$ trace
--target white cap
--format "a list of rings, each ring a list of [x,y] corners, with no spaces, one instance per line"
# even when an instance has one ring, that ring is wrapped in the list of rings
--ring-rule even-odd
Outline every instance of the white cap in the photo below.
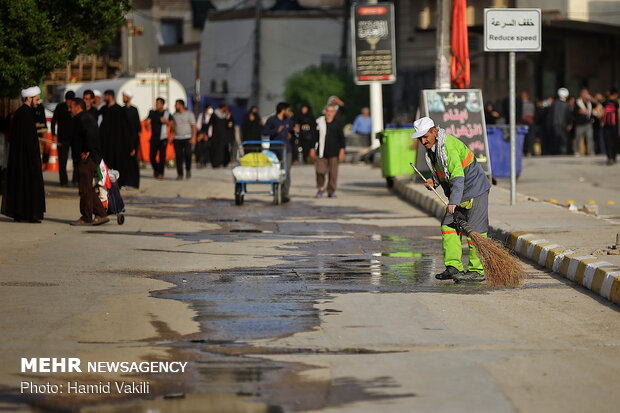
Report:
[[[33,97],[41,94],[41,89],[37,86],[32,86],[34,87],[27,88],[22,90],[21,93],[22,98],[24,98]]]
[[[128,97],[129,98],[133,98],[134,96],[134,94],[129,90],[125,90],[121,93],[124,95]]]
[[[102,97],[102,94],[100,90],[94,89],[96,90],[93,90],[94,95],[97,97]]]
[[[411,137],[413,139],[418,138],[426,134],[431,128],[435,126],[433,120],[429,117],[424,117],[414,121],[413,126],[415,130]]]
[[[569,90],[563,87],[559,89],[558,89],[557,93],[560,98],[564,98],[564,99],[568,97],[569,95]]]

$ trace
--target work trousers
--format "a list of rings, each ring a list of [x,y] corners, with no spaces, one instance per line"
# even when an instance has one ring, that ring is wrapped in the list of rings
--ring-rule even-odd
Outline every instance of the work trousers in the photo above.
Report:
[[[459,233],[453,220],[453,216],[446,211],[441,223],[442,235],[442,243],[444,255],[444,263],[446,266],[452,266],[463,272],[461,238],[461,234]],[[457,205],[458,210],[463,213],[465,219],[473,230],[486,238],[488,230],[488,199],[489,191],[474,198],[471,208],[467,209]],[[468,237],[469,259],[467,270],[484,274],[484,270],[480,259],[477,255],[475,248],[470,237]]]
[[[588,155],[595,153],[593,127],[592,123],[588,122],[588,123],[575,126],[575,133],[573,143],[573,154],[580,154],[580,145],[581,137],[584,136]]]
[[[191,175],[192,150],[191,146],[190,139],[175,139],[174,144],[176,163],[177,173],[179,177],[183,177],[183,173],[184,165],[187,172],[187,176]]]
[[[93,213],[99,217],[106,217],[107,213],[96,192],[93,184],[97,171],[97,166],[91,158],[87,158],[86,160],[80,160],[78,165],[79,177],[79,185],[80,205],[81,219],[85,222],[93,222]]]
[[[155,140],[151,139],[150,144],[150,161],[155,175],[163,175],[164,173],[166,159],[167,139]],[[156,159],[159,154],[159,160]]]
[[[336,191],[337,187],[338,171],[338,165],[339,163],[337,156],[326,158],[317,158],[315,164],[317,189],[325,188],[326,175],[328,175],[328,183],[326,189],[328,193],[332,193]]]
[[[69,151],[70,151],[70,142],[60,142],[60,145],[58,145],[58,158],[59,176],[59,180],[61,185],[67,185],[68,183],[67,164]],[[77,169],[78,163],[75,158],[73,161],[73,168],[72,183],[77,185],[78,181],[78,173]]]

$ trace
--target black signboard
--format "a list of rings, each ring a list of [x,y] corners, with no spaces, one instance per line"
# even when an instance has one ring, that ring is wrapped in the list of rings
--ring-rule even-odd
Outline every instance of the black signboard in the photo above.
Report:
[[[394,19],[394,4],[386,2],[372,4],[357,4],[352,7],[352,17],[351,22],[353,66],[355,70],[355,83],[360,84],[367,84],[372,82],[389,83],[395,82],[396,76]]]
[[[491,169],[485,120],[484,115],[484,108],[481,90],[477,89],[459,89],[455,90],[422,90],[422,107],[420,112],[434,120],[435,125],[445,129],[447,133],[459,139],[469,147],[487,175],[491,175]],[[421,161],[419,156],[417,164],[426,169],[424,161]],[[424,150],[419,152],[423,154]]]

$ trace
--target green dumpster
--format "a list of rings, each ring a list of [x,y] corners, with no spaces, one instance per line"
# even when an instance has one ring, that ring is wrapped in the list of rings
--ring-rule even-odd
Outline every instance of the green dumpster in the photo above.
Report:
[[[409,163],[416,163],[417,150],[418,140],[410,138],[415,130],[412,127],[405,129],[387,129],[382,132],[381,143],[381,152],[382,174],[386,179],[388,187],[392,188],[394,177],[401,175],[410,175],[415,173]]]

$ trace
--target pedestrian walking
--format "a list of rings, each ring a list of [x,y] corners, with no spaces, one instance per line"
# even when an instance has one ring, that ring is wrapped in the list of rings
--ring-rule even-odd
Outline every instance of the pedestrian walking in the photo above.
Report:
[[[590,155],[595,153],[593,123],[593,108],[592,99],[587,88],[582,88],[579,96],[575,101],[575,106],[573,114],[574,118],[574,137],[572,149],[575,156],[579,156],[582,137],[585,138],[586,154]]]
[[[553,138],[553,154],[565,155],[568,153],[569,133],[572,129],[572,114],[567,100],[569,96],[569,91],[565,88],[560,88],[557,93],[558,97],[549,108],[546,118],[548,130],[551,131]]]
[[[67,163],[72,143],[75,139],[74,134],[74,123],[71,116],[71,108],[75,98],[75,94],[72,90],[65,93],[65,101],[58,104],[54,110],[50,127],[54,140],[58,142],[58,156],[59,166],[58,164],[60,186],[68,186]],[[78,182],[77,171],[77,162],[73,161],[73,169],[72,184],[76,186]],[[76,157],[72,153],[72,158]]]
[[[102,114],[106,107],[106,103],[104,99],[104,97],[100,90],[96,89],[93,90],[94,98],[94,106],[97,111],[97,122],[98,126],[100,126],[102,121]]]
[[[336,195],[339,161],[343,162],[345,158],[345,140],[342,123],[336,116],[337,110],[334,105],[328,105],[325,109],[325,115],[318,118],[316,122],[318,133],[315,143],[315,147],[310,151],[310,158],[316,158],[315,163],[315,167],[317,190],[316,198],[321,198],[327,189],[329,199],[337,196]],[[328,176],[327,188],[325,185],[326,176]]]
[[[93,182],[98,180],[97,175],[98,168],[102,159],[99,132],[96,121],[91,115],[86,112],[86,105],[83,99],[77,98],[74,103],[72,109],[72,115],[75,122],[75,132],[76,136],[74,148],[80,157],[78,166],[79,180],[80,212],[82,217],[70,224],[74,226],[99,225],[108,222],[107,212],[97,194],[94,187]]]
[[[253,105],[245,116],[241,126],[241,142],[252,141],[262,141],[262,123],[258,113],[258,108]],[[260,144],[254,145],[251,144],[243,146],[244,153],[261,152],[262,148]]]
[[[35,118],[35,108],[39,106],[41,91],[37,85],[21,91],[23,105],[15,112],[13,120],[13,128],[10,139],[8,162],[6,173],[6,190],[2,199],[1,213],[12,218],[16,221],[39,222],[43,219],[46,209],[43,177],[41,167],[40,151]]]
[[[187,179],[191,178],[192,145],[195,145],[196,139],[196,120],[194,114],[186,109],[184,101],[179,99],[175,103],[176,112],[173,116],[174,122],[174,143],[176,162],[177,174],[177,180],[183,180],[183,168],[185,164],[185,175]]]
[[[411,138],[418,138],[426,150],[425,159],[433,177],[427,180],[425,185],[429,190],[441,186],[449,200],[447,209],[441,222],[442,239],[445,269],[442,273],[437,274],[436,278],[442,280],[453,279],[459,282],[466,281],[477,282],[485,280],[484,270],[470,237],[468,237],[469,257],[467,271],[463,272],[461,238],[454,220],[454,215],[460,215],[467,221],[473,231],[486,237],[488,230],[488,194],[491,186],[482,168],[469,148],[457,138],[449,134],[429,117],[424,117],[413,122],[414,132]]]
[[[128,164],[128,168],[126,172],[128,176],[125,181],[125,185],[139,188],[140,178],[140,169],[138,157],[140,150],[140,136],[142,129],[138,110],[135,106],[131,105],[131,101],[134,96],[133,92],[129,90],[124,90],[122,93],[123,102],[124,104],[123,108],[129,121],[130,129],[130,148],[131,150]]]
[[[133,137],[132,127],[125,111],[121,106],[116,103],[114,90],[105,90],[104,95],[106,106],[102,113],[102,119],[100,127],[100,136],[103,158],[108,168],[118,170],[120,175],[118,181],[119,188],[126,185],[138,188],[139,183],[139,173],[136,177],[136,169],[131,167],[132,159],[132,155],[136,154],[135,140]]]
[[[616,161],[617,153],[620,145],[619,138],[619,114],[618,91],[614,86],[609,90],[607,99],[603,102],[603,115],[601,121],[604,136],[607,159],[607,165],[613,165]]]
[[[222,102],[214,113],[209,122],[209,126],[211,126],[213,134],[211,140],[211,163],[213,168],[225,167],[231,162],[231,144],[235,141],[234,132],[234,120],[227,104]]]
[[[346,107],[344,102],[337,96],[330,96],[324,109],[323,110],[323,114],[325,114],[325,109],[326,111],[327,106],[331,105],[335,107],[336,109],[336,119],[337,119],[341,122],[343,122],[343,117],[346,110]]]
[[[200,169],[205,168],[210,161],[210,151],[211,139],[213,131],[213,127],[209,123],[214,111],[212,105],[207,105],[204,110],[199,116],[196,123],[196,127],[198,132],[197,137],[197,141],[195,149],[195,153],[197,168]]]
[[[286,102],[279,102],[276,107],[276,114],[268,118],[263,128],[263,135],[268,136],[273,141],[283,141],[286,147],[286,158],[282,159],[283,153],[278,150],[272,150],[281,159],[286,162],[286,177],[282,187],[282,203],[290,202],[289,194],[291,182],[291,169],[293,158],[293,141],[294,125],[290,115],[292,115],[290,105]]]
[[[165,108],[165,99],[158,97],[155,104],[155,110],[151,110],[145,122],[145,127],[151,131],[150,146],[150,161],[152,166],[154,177],[159,180],[163,180],[166,160],[166,151],[168,143],[168,126],[173,124],[173,117]]]
[[[303,162],[308,164],[310,152],[313,147],[316,140],[317,129],[316,128],[316,121],[311,107],[307,104],[303,104],[300,109],[298,114],[296,114],[294,118],[295,128],[302,151]]]
[[[535,133],[534,117],[535,115],[535,105],[530,99],[529,93],[525,90],[521,92],[521,102],[522,108],[521,112],[522,116],[521,121],[524,124],[528,126],[528,130],[524,138],[523,146],[522,150],[524,154],[531,157],[534,153]]]
[[[82,99],[84,100],[86,107],[86,108],[85,112],[90,115],[97,121],[98,119],[98,110],[95,105],[95,100],[94,102],[95,96],[93,90],[89,89],[85,89],[87,90],[84,90]]]

